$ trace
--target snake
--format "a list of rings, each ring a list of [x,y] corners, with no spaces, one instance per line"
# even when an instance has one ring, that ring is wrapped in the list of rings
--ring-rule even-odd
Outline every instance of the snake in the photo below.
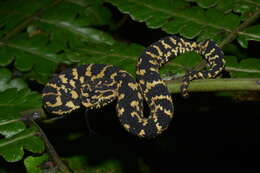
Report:
[[[42,92],[42,96],[43,106],[46,111],[58,115],[63,115],[68,114],[84,105],[85,109],[98,109],[116,100],[116,111],[120,124],[130,133],[139,137],[145,138],[156,137],[168,128],[173,118],[174,112],[173,99],[165,83],[158,72],[160,68],[171,59],[181,54],[188,52],[195,52],[202,56],[207,62],[208,68],[201,70],[190,70],[185,73],[182,79],[182,84],[180,88],[181,93],[184,97],[188,95],[188,87],[191,80],[214,78],[222,72],[225,64],[224,55],[222,51],[214,41],[210,40],[200,41],[200,42],[187,39],[174,35],[167,36],[153,43],[146,48],[140,56],[137,62],[136,69],[136,74],[135,78],[127,72],[115,66],[107,64],[85,64],[70,68],[54,76],[45,86]],[[144,115],[144,102],[146,102],[150,110],[149,116]]]

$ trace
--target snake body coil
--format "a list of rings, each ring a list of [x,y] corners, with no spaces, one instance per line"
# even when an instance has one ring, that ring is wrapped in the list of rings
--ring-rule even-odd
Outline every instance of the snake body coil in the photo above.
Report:
[[[190,71],[185,74],[181,88],[181,92],[185,97],[187,94],[187,88],[190,81],[195,79],[208,78],[212,78],[216,76],[223,70],[225,62],[223,53],[219,47],[213,42],[209,40],[202,42],[196,42],[175,36],[168,36],[150,45],[139,58],[137,65],[136,76],[136,80],[127,72],[111,65],[95,64],[82,65],[65,71],[56,76],[48,82],[43,90],[42,96],[45,109],[50,112],[55,114],[62,115],[77,109],[82,105],[88,108],[99,108],[117,99],[117,115],[124,128],[131,133],[140,137],[153,137],[163,132],[169,125],[173,116],[173,105],[171,95],[159,74],[159,68],[171,59],[185,52],[194,51],[203,56],[209,66],[209,70],[201,71]],[[150,116],[146,118],[143,114],[143,97],[147,103],[150,109]]]

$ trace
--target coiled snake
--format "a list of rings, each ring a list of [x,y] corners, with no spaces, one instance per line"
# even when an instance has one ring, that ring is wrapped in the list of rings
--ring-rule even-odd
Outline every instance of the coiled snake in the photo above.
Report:
[[[197,42],[174,36],[168,36],[150,45],[139,58],[136,71],[136,80],[129,73],[111,65],[95,64],[82,65],[75,68],[71,68],[63,72],[56,76],[47,83],[42,93],[43,104],[46,110],[54,114],[63,115],[77,109],[82,105],[88,108],[99,108],[107,104],[116,99],[117,101],[116,109],[119,120],[125,129],[131,133],[140,137],[154,137],[163,132],[169,125],[173,117],[173,111],[174,111],[172,98],[165,84],[159,74],[159,68],[171,59],[185,52],[194,51],[204,57],[208,64],[209,69],[204,71],[190,71],[185,74],[181,88],[182,95],[186,96],[189,82],[196,79],[214,78],[223,70],[225,62],[223,53],[219,47],[212,41],[208,40],[203,42]],[[150,109],[150,115],[146,118],[143,114],[143,101],[146,101]]]

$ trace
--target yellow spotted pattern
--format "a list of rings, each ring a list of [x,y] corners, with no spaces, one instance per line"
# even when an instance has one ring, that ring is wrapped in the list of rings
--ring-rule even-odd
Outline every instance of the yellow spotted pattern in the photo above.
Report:
[[[161,133],[167,129],[173,117],[173,103],[172,98],[164,82],[159,75],[159,68],[173,58],[185,52],[193,51],[201,55],[208,63],[209,69],[200,71],[191,70],[184,75],[183,79],[183,83],[180,89],[183,96],[189,95],[187,91],[190,81],[197,79],[213,78],[220,74],[224,67],[225,62],[223,53],[219,47],[212,41],[208,40],[201,42],[197,42],[174,36],[168,36],[152,44],[144,50],[137,63],[136,74],[136,79],[126,72],[118,68],[111,65],[97,64],[88,64],[69,69],[56,76],[48,82],[42,92],[43,106],[49,112],[54,114],[63,115],[71,112],[74,110],[79,109],[82,105],[88,109],[99,108],[106,105],[114,100],[117,100],[117,115],[122,126],[129,132],[140,137],[154,137]],[[146,101],[150,109],[150,115],[145,117],[143,114],[143,100]]]

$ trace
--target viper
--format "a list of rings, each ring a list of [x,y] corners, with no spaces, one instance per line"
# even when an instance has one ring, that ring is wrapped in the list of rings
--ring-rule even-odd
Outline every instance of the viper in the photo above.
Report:
[[[159,73],[160,67],[171,59],[183,53],[193,51],[201,55],[206,61],[209,67],[208,69],[199,71],[193,70],[189,71],[184,75],[181,88],[180,89],[183,96],[188,96],[187,89],[190,81],[197,79],[213,78],[220,74],[224,67],[225,62],[223,53],[219,47],[211,40],[197,42],[176,36],[167,36],[152,44],[146,48],[139,58],[136,67],[136,79],[127,72],[115,66],[103,64],[87,64],[78,66],[74,68],[70,68],[52,78],[45,86],[42,92],[42,97],[44,108],[49,112],[59,115],[68,114],[74,110],[79,109],[82,105],[88,109],[97,108],[104,106],[113,101],[117,100],[116,108],[119,121],[126,130],[131,133],[140,137],[154,137],[160,134],[168,128],[173,116],[174,110],[172,97]],[[143,104],[145,100],[150,110],[150,116],[144,116],[143,109]]]

